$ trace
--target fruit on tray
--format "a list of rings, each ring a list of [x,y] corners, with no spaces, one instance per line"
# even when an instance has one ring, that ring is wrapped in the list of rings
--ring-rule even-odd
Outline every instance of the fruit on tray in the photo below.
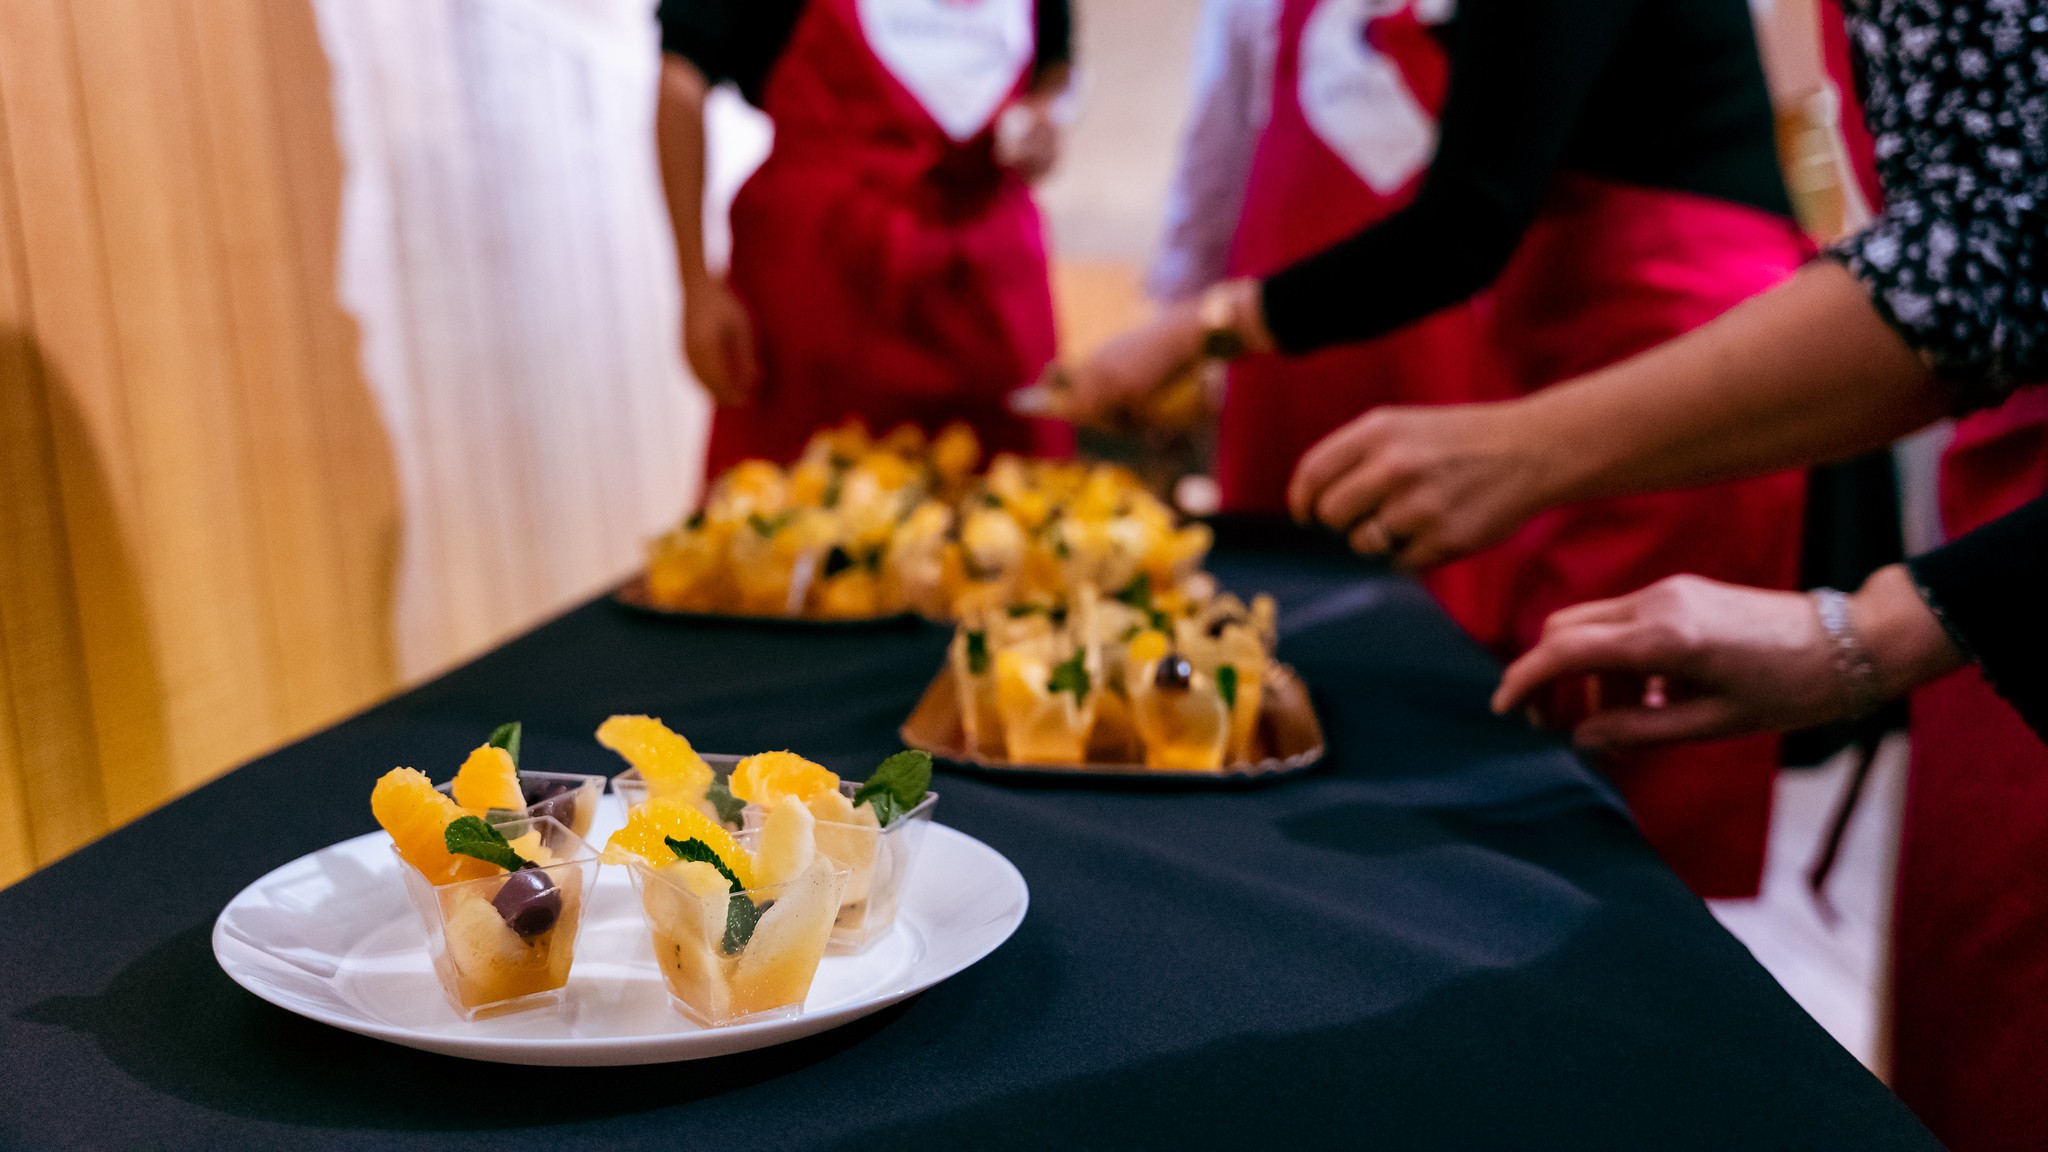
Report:
[[[954,619],[1016,605],[1069,598],[1080,585],[1121,589],[1141,575],[1162,592],[1202,579],[1199,570],[1213,539],[1207,526],[1187,525],[1127,469],[1111,465],[997,456],[979,477],[980,444],[966,425],[951,426],[931,440],[909,425],[875,439],[857,421],[815,433],[798,459],[784,468],[760,459],[738,463],[711,483],[701,508],[649,547],[647,594],[657,604],[682,611],[854,620],[911,611],[936,619]]]
[[[679,796],[655,798],[637,807],[606,848],[607,857],[628,863],[641,896],[657,960],[674,1002],[687,1014],[707,1025],[721,1025],[743,1018],[798,1010],[806,997],[830,937],[847,873],[816,851],[814,818],[799,798],[784,794],[769,810],[759,830],[746,835],[750,848]]]
[[[1111,597],[1084,581],[1067,597],[973,612],[960,622],[948,658],[965,745],[975,755],[1022,764],[1142,763],[1154,769],[1212,771],[1256,758],[1259,720],[1276,631],[1274,602],[1262,595],[1248,605],[1203,579],[1185,579],[1162,588],[1142,569]]]
[[[466,1016],[538,1003],[565,985],[572,962],[584,893],[597,863],[571,831],[553,818],[526,815],[518,779],[504,747],[487,744],[472,754],[450,790],[488,808],[489,820],[435,788],[426,775],[412,768],[394,768],[379,779],[371,794],[372,812],[407,865],[403,879],[426,930],[436,970],[453,1006]]]

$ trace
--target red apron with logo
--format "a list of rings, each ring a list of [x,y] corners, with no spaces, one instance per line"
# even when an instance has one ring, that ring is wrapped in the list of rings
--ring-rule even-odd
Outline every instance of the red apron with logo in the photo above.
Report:
[[[1523,393],[1598,369],[1681,335],[1787,278],[1811,250],[1794,221],[1732,202],[1569,175],[1561,176],[1494,291],[1496,344],[1508,370]],[[1518,653],[1535,644],[1546,616],[1571,604],[1630,593],[1669,575],[1691,573],[1743,585],[1788,589],[1796,585],[1804,495],[1804,474],[1789,473],[1690,490],[1584,502],[1542,514],[1502,547],[1514,573],[1503,616],[1508,647]],[[1648,840],[1693,889],[1705,898],[1753,896],[1760,878],[1778,752],[1776,737],[1764,736],[1626,753],[1604,759],[1601,765],[1628,801]]]
[[[1912,700],[1912,763],[1902,832],[1894,929],[1894,1089],[1945,1143],[1959,1152],[2048,1148],[2048,748],[1972,666],[1920,690]],[[1942,512],[1950,535],[1966,533],[2048,491],[2048,384],[2017,392],[2003,407],[1961,419],[1942,465]]]
[[[932,430],[956,418],[971,422],[989,449],[1062,454],[1071,449],[1070,429],[1016,417],[1004,409],[1004,394],[1036,378],[1054,352],[1053,314],[1040,218],[1022,179],[994,159],[993,122],[999,110],[1028,84],[1033,55],[1033,0],[809,0],[763,89],[762,106],[776,128],[772,153],[739,191],[732,208],[733,258],[729,280],[754,323],[762,374],[752,402],[714,415],[707,467],[712,474],[744,458],[792,459],[815,429],[858,415],[877,431],[908,421]]]
[[[1436,121],[1447,83],[1447,54],[1407,0],[1285,0],[1280,9],[1270,113],[1257,145],[1230,259],[1232,275],[1264,276],[1325,249],[1390,214],[1410,201],[1435,152]],[[1457,305],[1381,338],[1300,355],[1247,357],[1231,366],[1229,387],[1219,423],[1217,474],[1226,511],[1283,513],[1288,482],[1302,455],[1322,438],[1378,403],[1455,403],[1503,396],[1496,377],[1476,371],[1481,338],[1471,305]],[[1425,580],[1460,621],[1470,626],[1477,605],[1480,562],[1465,562],[1434,571]]]

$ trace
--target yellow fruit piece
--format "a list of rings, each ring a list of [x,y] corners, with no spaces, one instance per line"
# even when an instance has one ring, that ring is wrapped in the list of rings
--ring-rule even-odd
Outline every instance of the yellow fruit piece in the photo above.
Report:
[[[598,742],[618,754],[640,772],[651,797],[679,796],[694,804],[705,797],[713,779],[712,769],[695,750],[687,739],[671,730],[658,719],[642,715],[616,715],[607,719],[596,732]]]
[[[792,795],[806,802],[820,793],[838,789],[839,777],[820,765],[787,751],[760,753],[741,760],[734,770],[729,783],[733,795],[741,800],[770,807],[783,796]]]
[[[663,867],[678,859],[665,840],[699,840],[706,844],[739,881],[743,889],[757,887],[753,856],[739,846],[728,831],[680,796],[655,797],[633,809],[625,825],[609,839],[604,855],[608,862],[623,863],[622,853],[635,854],[657,868]]]
[[[428,777],[412,768],[394,768],[376,783],[371,799],[373,815],[391,837],[400,855],[431,883],[438,886],[500,874],[504,871],[490,862],[447,852],[444,834],[449,823],[469,815],[454,801],[436,791]]]
[[[514,763],[505,749],[486,744],[471,753],[455,777],[452,790],[456,803],[473,814],[480,816],[493,809],[519,812],[526,806]]]
[[[816,855],[815,817],[805,802],[792,795],[783,795],[769,810],[763,822],[756,853],[756,879],[765,888],[793,881],[809,868]]]
[[[1132,639],[1128,647],[1126,656],[1127,666],[1134,668],[1151,663],[1165,656],[1170,648],[1170,641],[1164,633],[1156,630],[1147,630]]]
[[[832,868],[829,861],[819,860],[796,879],[782,887],[771,907],[764,913],[733,968],[731,979],[732,1008],[736,1014],[760,1012],[804,1002],[831,934],[843,890],[843,874]]]

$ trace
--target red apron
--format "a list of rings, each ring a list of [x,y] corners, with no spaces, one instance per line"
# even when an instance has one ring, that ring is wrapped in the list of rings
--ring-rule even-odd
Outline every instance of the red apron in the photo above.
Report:
[[[1695,195],[1631,186],[1568,174],[1560,178],[1494,291],[1496,344],[1517,387],[1524,393],[1604,367],[1676,337],[1788,278],[1811,249],[1793,221],[1748,207]],[[1785,589],[1796,586],[1804,492],[1804,474],[1791,473],[1691,490],[1591,501],[1543,513],[1501,548],[1512,564],[1513,582],[1502,609],[1503,647],[1517,653],[1533,646],[1549,613],[1573,604],[1632,592],[1671,574],[1692,573],[1739,584]],[[1778,752],[1775,736],[1629,752],[1601,764],[1628,801],[1648,840],[1702,897],[1748,897],[1758,891]]]
[[[929,88],[904,53],[947,51],[948,45],[871,39],[862,18],[890,12],[931,23],[1018,0],[932,0],[933,14],[911,12],[898,0],[809,0],[763,89],[762,107],[775,124],[773,152],[739,191],[732,208],[733,260],[729,281],[754,323],[762,374],[752,402],[715,413],[706,469],[713,474],[744,458],[792,459],[815,429],[859,415],[877,432],[906,421],[934,429],[956,418],[972,422],[988,449],[1063,454],[1072,449],[1070,429],[1018,418],[1005,411],[1004,394],[1035,378],[1054,354],[1053,314],[1040,218],[1022,179],[994,160],[992,127],[997,110],[1029,82],[1031,8],[1022,1],[1022,53],[1012,39],[1000,63],[979,78],[999,84],[958,123],[960,93]],[[913,88],[956,102],[929,112]]]
[[[1972,667],[1921,689],[1912,700],[1912,757],[1900,851],[1893,955],[1893,1087],[1940,1139],[1960,1152],[2048,1148],[2048,748]],[[1950,535],[1966,533],[2048,491],[2048,384],[2016,393],[2003,407],[1963,418],[1943,462],[1941,509]]]
[[[1411,199],[1434,152],[1435,121],[1447,84],[1447,53],[1410,7],[1358,0],[1285,0],[1279,11],[1272,108],[1257,145],[1229,264],[1232,275],[1264,276],[1317,253],[1396,211]],[[1475,370],[1480,336],[1471,305],[1458,305],[1382,338],[1297,356],[1257,356],[1234,363],[1219,425],[1217,474],[1226,511],[1284,513],[1287,484],[1300,458],[1316,442],[1376,404],[1454,403],[1499,397],[1480,386],[1498,378]],[[1425,580],[1461,623],[1473,614],[1480,563],[1464,562],[1433,571]]]

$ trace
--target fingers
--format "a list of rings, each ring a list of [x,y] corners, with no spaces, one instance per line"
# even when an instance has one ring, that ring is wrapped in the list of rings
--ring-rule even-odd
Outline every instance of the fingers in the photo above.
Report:
[[[1504,714],[1521,704],[1537,687],[1566,675],[1621,671],[1641,673],[1666,673],[1676,662],[1677,653],[1662,651],[1655,633],[1629,622],[1613,623],[1595,622],[1545,635],[1538,645],[1508,667],[1491,702],[1496,714]]]
[[[1288,507],[1296,521],[1305,524],[1317,518],[1316,505],[1327,490],[1360,463],[1374,439],[1374,413],[1370,413],[1340,428],[1318,442],[1303,456],[1290,480],[1288,492]]]
[[[1645,706],[1599,710],[1577,726],[1573,734],[1574,743],[1585,749],[1598,750],[1631,746],[1717,738],[1741,733],[1745,728],[1735,707],[1727,698],[1709,696],[1687,700],[1661,707]]]

